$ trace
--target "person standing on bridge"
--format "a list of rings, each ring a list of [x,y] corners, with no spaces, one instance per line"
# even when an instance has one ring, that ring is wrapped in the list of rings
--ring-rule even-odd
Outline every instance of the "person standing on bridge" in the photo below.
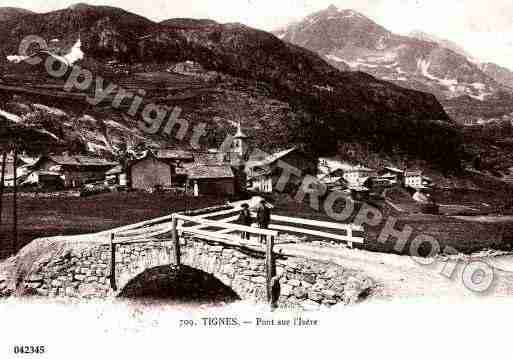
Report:
[[[268,229],[271,219],[271,212],[265,200],[261,200],[257,210],[257,221],[259,228],[264,229]],[[266,237],[265,235],[261,235],[260,238],[260,242],[263,243]]]
[[[238,219],[239,224],[246,226],[251,226],[252,222],[251,213],[249,209],[249,204],[245,203],[241,205],[242,209],[240,212],[239,217],[239,221]],[[250,240],[250,233],[248,232],[243,232],[245,231],[241,232],[241,239],[243,239]]]

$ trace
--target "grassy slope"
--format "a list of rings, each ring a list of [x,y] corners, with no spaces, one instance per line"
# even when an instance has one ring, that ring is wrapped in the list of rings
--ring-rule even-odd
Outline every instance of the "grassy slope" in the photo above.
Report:
[[[367,236],[367,240],[361,248],[369,251],[409,255],[412,242],[419,234],[431,236],[439,243],[441,248],[452,247],[458,251],[464,253],[474,252],[489,248],[510,250],[513,243],[513,222],[493,223],[484,223],[469,221],[459,218],[443,216],[436,216],[417,214],[399,213],[383,203],[373,203],[383,216],[382,224],[373,227],[365,225]],[[323,210],[319,211],[311,208],[308,203],[300,203],[280,197],[277,201],[274,213],[282,215],[299,217],[318,220],[333,221]],[[383,243],[377,240],[387,220],[393,218],[397,220],[395,228],[401,231],[406,224],[412,228],[412,235],[400,251],[394,248],[397,240],[392,238]],[[345,222],[352,223],[362,204],[356,203],[354,214]],[[428,245],[422,245],[418,252],[423,255],[428,254],[430,249]],[[336,212],[341,212],[343,208],[343,202],[337,202],[334,207]]]
[[[25,196],[20,198],[18,214],[19,222],[19,247],[25,245],[35,238],[63,235],[68,235],[90,233],[106,230],[166,215],[187,208],[196,209],[224,203],[224,199],[212,197],[194,198],[177,198],[170,194],[151,194],[135,192],[128,193],[109,193],[83,198],[77,197],[53,198],[37,196],[32,198]],[[11,232],[13,223],[12,196],[4,196],[4,211],[0,228],[0,248],[8,251],[12,243],[12,236]],[[3,253],[4,258],[8,253]]]

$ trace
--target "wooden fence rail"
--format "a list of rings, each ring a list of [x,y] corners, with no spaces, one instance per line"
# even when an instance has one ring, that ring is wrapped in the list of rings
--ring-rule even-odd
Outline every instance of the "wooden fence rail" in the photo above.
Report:
[[[288,232],[309,235],[347,243],[351,247],[356,243],[363,244],[365,240],[363,234],[365,231],[363,227],[359,225],[352,224],[303,219],[304,218],[273,215],[270,217],[272,222],[268,228],[272,230],[277,230],[281,232]],[[222,236],[239,230],[227,225],[224,229],[214,232],[210,232],[221,238],[227,238],[230,236]],[[322,230],[327,229],[346,232],[344,234],[330,233]],[[230,222],[235,220],[239,217],[234,216],[221,220],[223,222]],[[222,227],[220,226],[207,225],[209,226],[197,226],[192,228],[199,229],[210,227]],[[293,224],[293,226],[281,224],[275,222],[282,223]],[[296,226],[299,225],[316,228],[307,228]],[[355,235],[355,232],[359,232],[363,235]]]

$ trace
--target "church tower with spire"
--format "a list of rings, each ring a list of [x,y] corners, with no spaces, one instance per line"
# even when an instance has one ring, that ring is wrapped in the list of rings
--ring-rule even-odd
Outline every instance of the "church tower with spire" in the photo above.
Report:
[[[235,176],[235,184],[238,192],[245,191],[247,186],[247,177],[245,171],[246,162],[249,156],[249,142],[250,137],[243,132],[241,123],[239,120],[236,133],[233,137],[230,149],[230,164]]]
[[[240,165],[247,161],[249,153],[249,145],[248,140],[249,142],[250,137],[243,132],[241,123],[239,120],[236,133],[233,137],[233,141],[232,143],[230,152],[231,152],[230,156],[232,164],[236,164]]]

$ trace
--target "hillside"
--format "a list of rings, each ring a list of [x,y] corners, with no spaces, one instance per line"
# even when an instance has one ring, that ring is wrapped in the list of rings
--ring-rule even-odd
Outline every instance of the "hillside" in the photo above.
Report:
[[[409,33],[408,36],[425,42],[432,42],[437,44],[444,48],[448,49],[452,51],[457,54],[464,56],[468,59],[472,59],[472,55],[467,52],[463,47],[452,41],[435,36],[436,35],[429,34],[420,30],[414,30]]]
[[[35,14],[31,11],[19,8],[11,7],[0,7],[0,22],[4,22],[8,21],[17,20],[23,16],[31,14]]]
[[[500,84],[513,88],[513,72],[506,68],[490,62],[482,62],[475,58],[470,54],[461,46],[452,41],[440,38],[436,36],[420,31],[413,31],[408,34],[408,36],[424,41],[427,41],[436,43],[442,47],[450,50],[465,57],[475,64],[482,72]]]
[[[480,65],[481,70],[489,76],[498,82],[503,84],[509,87],[513,88],[513,72],[506,68],[500,66],[493,63],[484,63]]]
[[[247,127],[253,127],[257,139],[264,138],[268,142],[297,144],[316,154],[336,151],[338,142],[367,141],[377,150],[391,151],[391,147],[399,147],[405,155],[427,159],[438,165],[453,167],[458,164],[458,149],[460,145],[457,133],[442,107],[433,95],[403,88],[360,72],[342,72],[333,67],[315,53],[284,41],[271,34],[238,24],[220,24],[205,20],[172,19],[159,24],[117,8],[79,5],[46,14],[34,14],[22,17],[18,22],[8,21],[0,24],[4,31],[0,32],[1,47],[4,54],[14,54],[20,40],[28,34],[39,34],[52,43],[52,51],[64,53],[80,38],[85,58],[80,64],[93,70],[96,74],[118,81],[138,84],[141,72],[158,79],[157,75],[179,61],[194,60],[206,70],[219,74],[217,83],[200,85],[211,95],[203,95],[203,102],[173,100],[179,90],[192,93],[184,99],[198,97],[198,89],[193,86],[159,88],[159,91],[151,91],[146,100],[169,106],[179,104],[187,109],[189,117],[210,123],[215,116],[228,117],[218,102],[227,91],[234,94],[234,103],[242,104],[240,112],[248,114],[244,121]],[[38,88],[38,95],[45,83],[51,81],[6,61],[3,56],[3,83],[20,87],[24,90]],[[60,103],[51,99],[61,84],[51,84],[53,92],[45,94],[44,105],[60,107]],[[274,117],[273,126],[278,126],[283,131],[259,136],[270,127],[264,123]],[[108,62],[113,60],[124,68],[125,80],[112,70]],[[279,103],[278,119],[266,103]],[[116,116],[113,109],[103,109],[106,117]],[[209,107],[212,111],[202,111],[199,107]],[[150,85],[143,83],[140,88],[145,89]],[[13,92],[4,90],[8,98]]]

